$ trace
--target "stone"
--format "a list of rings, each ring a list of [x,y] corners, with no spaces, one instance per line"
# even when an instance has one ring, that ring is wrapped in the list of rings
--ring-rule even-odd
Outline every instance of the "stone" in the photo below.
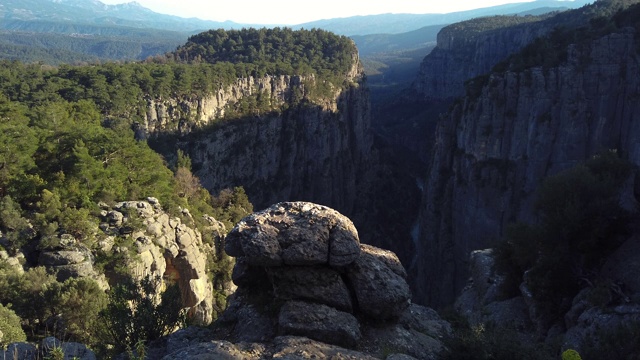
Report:
[[[256,287],[266,284],[270,281],[264,268],[262,267],[249,266],[243,258],[238,258],[232,272],[232,280],[237,286],[249,288]]]
[[[392,325],[380,327],[369,327],[363,331],[363,335],[368,341],[367,346],[377,346],[380,350],[389,349],[394,349],[394,352],[406,354],[421,360],[434,360],[439,359],[439,354],[444,348],[441,342],[428,335],[412,329],[408,329],[398,324],[392,324]],[[369,342],[375,342],[371,345]]]
[[[358,303],[358,307],[361,312],[377,320],[382,320],[396,318],[408,307],[410,303],[411,293],[408,285],[404,278],[392,270],[385,261],[380,259],[378,254],[368,247],[362,247],[361,255],[355,262],[350,265],[346,271],[346,275],[352,288]]]
[[[355,347],[361,336],[358,321],[354,316],[348,313],[339,311],[326,305],[316,304],[299,301],[289,301],[282,306],[278,320],[281,334],[301,336],[331,344],[349,347]]]
[[[340,310],[352,312],[352,305],[349,290],[338,272],[328,267],[288,267],[266,268],[273,285],[273,290],[276,297],[280,299],[289,300],[304,300],[322,303]]]
[[[60,348],[64,354],[64,359],[92,360],[96,360],[96,356],[95,353],[82,344],[73,342],[62,342],[54,337],[46,337],[42,342],[42,351],[46,359],[54,348]]]
[[[237,224],[227,237],[225,247],[225,251],[232,256],[245,258],[248,264],[255,266],[308,265],[328,264],[332,266],[344,266],[354,261],[359,256],[359,239],[355,228],[350,220],[334,210],[324,206],[303,202],[291,202],[289,203],[280,203],[246,217]]]
[[[325,359],[340,360],[377,360],[378,358],[372,356],[364,353],[315,341],[309,338],[292,336],[281,336],[274,339],[275,349],[272,359],[287,360]]]
[[[111,225],[118,226],[122,225],[124,219],[124,215],[121,212],[113,210],[107,213],[107,217],[108,221]]]
[[[66,251],[62,250],[60,251],[41,252],[39,259],[39,264],[46,266],[53,266],[74,264],[78,264],[85,261],[86,257],[82,252],[78,251]]]
[[[205,360],[230,360],[245,359],[249,360],[254,359],[259,359],[259,357],[255,357],[242,350],[242,348],[227,341],[219,340],[212,340],[214,341],[205,342],[182,348],[163,357],[162,360],[180,360],[184,359]]]
[[[24,342],[15,343],[9,344],[5,351],[0,351],[0,356],[2,359],[35,360],[39,358],[37,348],[35,345],[28,343]]]
[[[441,339],[452,334],[452,328],[450,324],[441,318],[435,310],[416,304],[411,304],[402,314],[398,322],[400,324],[406,328],[409,328],[437,339]]]

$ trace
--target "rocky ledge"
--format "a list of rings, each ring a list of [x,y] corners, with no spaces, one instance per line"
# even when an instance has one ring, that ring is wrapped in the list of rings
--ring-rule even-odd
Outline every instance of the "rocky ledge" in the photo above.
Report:
[[[292,202],[278,204],[244,218],[227,236],[225,249],[229,255],[237,257],[232,279],[238,287],[227,309],[211,329],[189,328],[173,333],[154,352],[156,357],[169,360],[196,357],[200,359],[238,358],[251,359],[296,359],[319,358],[354,359],[399,358],[436,359],[443,347],[441,338],[451,331],[449,324],[439,318],[436,311],[410,303],[411,294],[405,278],[405,270],[394,253],[359,243],[358,232],[350,220],[333,209],[312,203]]]

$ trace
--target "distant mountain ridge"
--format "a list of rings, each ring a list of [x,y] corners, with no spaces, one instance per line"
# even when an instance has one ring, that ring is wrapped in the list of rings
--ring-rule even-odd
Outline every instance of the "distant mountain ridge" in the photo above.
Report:
[[[6,21],[16,20],[27,21],[50,21],[69,22],[98,25],[116,25],[140,28],[149,28],[187,32],[195,32],[215,28],[223,28],[227,29],[240,28],[247,26],[229,21],[221,22],[211,21],[194,18],[185,18],[157,13],[135,2],[113,5],[108,5],[96,0],[3,0],[0,6],[0,18],[5,19],[0,26],[4,28]]]
[[[338,34],[350,36],[357,35],[382,34],[397,34],[411,31],[432,25],[444,25],[479,17],[495,15],[521,14],[526,13],[539,14],[539,9],[544,9],[544,13],[554,9],[563,10],[580,7],[595,1],[583,0],[566,1],[554,0],[538,0],[531,2],[515,3],[464,11],[441,14],[385,14],[339,18],[315,21],[293,26],[294,29],[299,27],[310,28],[316,27],[331,31]]]

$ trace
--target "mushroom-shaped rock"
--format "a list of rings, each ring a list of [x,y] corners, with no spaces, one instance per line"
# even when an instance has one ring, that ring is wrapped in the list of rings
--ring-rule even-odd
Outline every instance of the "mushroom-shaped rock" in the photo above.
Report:
[[[379,249],[368,246],[362,246],[361,256],[347,269],[347,276],[355,294],[361,312],[373,318],[382,320],[399,317],[410,304],[411,293],[408,285],[404,278],[398,274],[397,266],[401,266],[399,260],[396,265],[389,266],[390,259],[387,253]]]
[[[249,215],[239,222],[229,234],[226,239],[225,250],[229,255],[244,258],[248,265],[254,266],[313,265],[327,264],[334,267],[346,266],[354,261],[360,253],[359,240],[355,227],[349,219],[333,209],[324,206],[306,202],[284,202],[272,206],[262,211]]]
[[[339,311],[328,306],[298,301],[289,301],[281,308],[278,320],[281,334],[303,336],[330,344],[349,347],[354,347],[360,339],[361,335],[358,321],[354,316],[348,313]]]

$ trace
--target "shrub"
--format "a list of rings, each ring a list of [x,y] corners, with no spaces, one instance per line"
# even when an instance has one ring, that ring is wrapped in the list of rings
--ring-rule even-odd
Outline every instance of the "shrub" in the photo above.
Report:
[[[565,299],[574,297],[580,289],[580,278],[596,269],[603,259],[620,245],[627,231],[630,216],[619,204],[619,190],[631,172],[631,164],[620,159],[615,152],[606,152],[572,168],[547,178],[540,187],[534,209],[540,221],[535,225],[517,224],[510,227],[496,250],[496,269],[507,275],[509,289],[505,289],[507,293],[517,291],[515,287],[524,280],[523,275],[527,271],[526,281],[533,293],[534,298],[551,317],[561,315],[566,309],[560,307]]]
[[[177,284],[169,285],[164,292],[160,292],[159,287],[161,279],[148,277],[138,282],[130,278],[112,288],[109,296],[111,301],[99,315],[105,320],[110,340],[116,347],[116,351],[122,351],[135,348],[144,341],[151,341],[167,335],[176,329],[184,325],[186,313],[181,305],[180,290]]]
[[[0,349],[4,349],[8,344],[16,342],[22,342],[26,340],[26,336],[21,326],[21,320],[12,309],[4,306],[0,303],[0,332],[3,336],[0,336]]]

